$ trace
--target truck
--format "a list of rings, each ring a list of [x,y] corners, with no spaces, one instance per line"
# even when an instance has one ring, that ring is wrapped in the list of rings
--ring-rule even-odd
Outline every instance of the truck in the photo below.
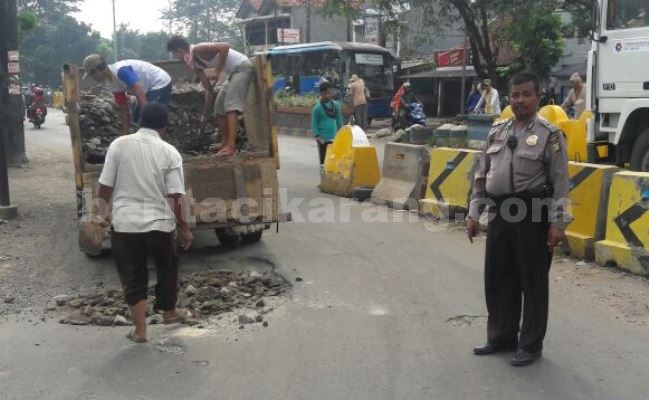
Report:
[[[196,155],[183,160],[187,205],[186,215],[192,230],[213,230],[223,246],[232,247],[242,243],[252,243],[260,240],[263,232],[276,224],[290,220],[290,214],[280,212],[277,172],[279,165],[277,130],[273,122],[272,76],[270,62],[264,57],[254,57],[253,62],[255,73],[247,98],[246,110],[243,116],[246,138],[252,149],[231,157],[217,157],[210,155]],[[80,70],[75,65],[65,64],[63,68],[63,94],[71,140],[75,177],[80,250],[91,257],[105,254],[110,248],[108,230],[97,224],[97,205],[98,180],[103,164],[90,163],[83,157],[82,136],[79,121],[79,107],[81,96]]]
[[[649,63],[649,2],[636,0],[597,0],[594,5],[593,15],[592,45],[588,59],[588,86],[587,109],[593,110],[595,116],[589,122],[587,132],[588,162],[608,162],[623,166],[627,165],[634,171],[649,171],[649,71],[647,67]]]

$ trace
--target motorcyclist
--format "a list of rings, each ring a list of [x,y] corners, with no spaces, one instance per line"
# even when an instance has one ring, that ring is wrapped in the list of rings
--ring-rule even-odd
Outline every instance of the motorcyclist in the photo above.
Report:
[[[36,111],[39,107],[41,110],[43,118],[47,115],[47,107],[45,103],[44,91],[40,87],[36,86],[32,89],[32,97],[30,106],[29,106],[27,115],[30,120],[33,120],[36,114]]]
[[[410,125],[407,120],[409,114],[411,110],[412,103],[421,103],[419,101],[412,91],[410,82],[405,82],[397,92],[391,102],[391,107],[393,108],[394,122],[395,122],[394,126],[402,126],[406,127]]]

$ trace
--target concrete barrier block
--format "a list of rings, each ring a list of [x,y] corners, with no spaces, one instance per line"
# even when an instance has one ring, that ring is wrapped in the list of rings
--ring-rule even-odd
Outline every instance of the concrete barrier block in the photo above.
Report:
[[[466,214],[474,176],[479,161],[480,151],[446,148],[434,148],[431,153],[430,169],[428,176],[428,185],[425,199],[420,201],[419,210],[420,214],[438,219],[451,220],[463,218]]]
[[[604,239],[606,223],[607,201],[612,178],[619,168],[612,166],[570,162],[569,166],[570,180],[570,198],[574,220],[568,227],[566,231],[567,239],[561,247],[564,251],[574,257],[590,261],[594,259],[594,242]]]
[[[372,195],[372,203],[384,205],[397,209],[417,209],[419,200],[423,198],[426,190],[427,175],[429,169],[430,155],[427,146],[392,143],[388,143],[385,147],[382,179],[376,187]]]
[[[605,239],[595,243],[595,259],[598,264],[613,264],[624,270],[643,275],[649,275],[649,173],[625,171],[614,174],[609,192],[606,222],[606,230]]]
[[[380,179],[380,173],[377,153],[375,147],[370,145],[368,140],[362,129],[356,126],[346,125],[338,132],[334,141],[329,147],[326,154],[322,179],[319,187],[322,192],[350,198],[357,188],[374,188]]]

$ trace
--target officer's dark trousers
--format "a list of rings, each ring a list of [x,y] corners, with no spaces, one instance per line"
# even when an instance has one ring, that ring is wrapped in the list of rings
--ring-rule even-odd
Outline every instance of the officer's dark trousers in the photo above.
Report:
[[[540,210],[539,202],[524,196],[515,198],[517,202],[525,204],[526,214],[518,216],[517,222],[512,222],[510,215],[517,216],[517,207],[511,206],[512,198],[496,199],[496,207],[490,207],[490,212],[496,214],[488,226],[486,246],[485,281],[485,289],[488,314],[488,342],[497,345],[518,345],[521,349],[531,352],[540,351],[547,328],[548,306],[549,272],[552,256],[548,249],[547,238],[549,225],[547,221],[547,209]],[[518,337],[522,309],[522,323]]]

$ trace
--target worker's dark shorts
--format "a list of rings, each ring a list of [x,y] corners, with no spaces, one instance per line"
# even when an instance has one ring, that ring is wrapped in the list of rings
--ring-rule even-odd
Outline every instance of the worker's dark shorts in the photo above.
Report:
[[[157,310],[170,311],[174,309],[177,301],[178,281],[178,256],[174,233],[152,231],[143,233],[126,233],[112,232],[112,250],[127,304],[131,306],[147,298],[148,286],[148,275],[147,262],[149,258],[153,259],[157,272],[157,283],[155,287],[155,293],[156,299],[154,308]]]

